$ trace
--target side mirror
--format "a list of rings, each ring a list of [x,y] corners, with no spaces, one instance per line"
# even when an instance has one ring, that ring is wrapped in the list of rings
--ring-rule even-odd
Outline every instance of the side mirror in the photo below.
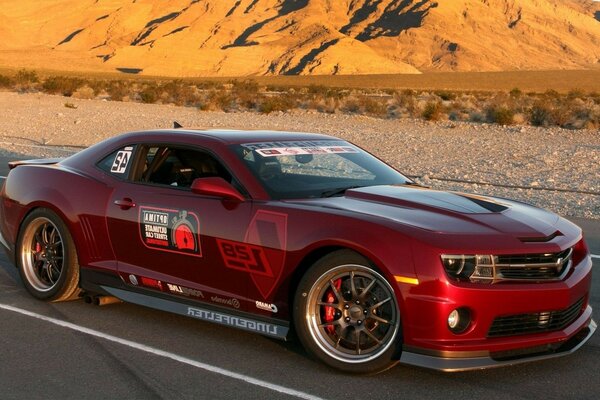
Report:
[[[191,187],[191,191],[196,194],[219,197],[224,199],[235,200],[241,202],[245,200],[244,196],[229,183],[222,178],[218,177],[208,177],[206,178],[198,178],[193,181]]]

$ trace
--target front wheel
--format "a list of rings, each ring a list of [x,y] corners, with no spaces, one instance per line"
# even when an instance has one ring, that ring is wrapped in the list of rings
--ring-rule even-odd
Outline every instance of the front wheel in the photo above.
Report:
[[[42,300],[55,301],[62,301],[77,297],[79,281],[79,267],[74,243],[67,227],[60,217],[50,210],[46,209],[36,209],[25,218],[17,241],[17,264],[21,278],[27,290],[35,297]]]
[[[294,307],[294,322],[299,338],[307,350],[330,366],[347,372],[368,374],[380,372],[393,366],[398,362],[402,346],[399,308],[393,290],[387,280],[375,270],[364,257],[349,251],[337,251],[326,256],[314,264],[303,277],[296,292]]]

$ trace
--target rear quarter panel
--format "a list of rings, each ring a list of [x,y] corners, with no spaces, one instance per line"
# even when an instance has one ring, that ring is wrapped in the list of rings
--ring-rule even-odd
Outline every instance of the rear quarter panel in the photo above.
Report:
[[[2,196],[2,212],[3,218],[0,228],[3,236],[13,251],[24,218],[33,210],[40,207],[51,209],[60,216],[67,225],[76,245],[80,264],[88,266],[101,265],[105,262],[112,262],[114,258],[104,216],[110,188],[100,180],[63,167],[59,164],[47,166],[25,165],[19,166],[10,171],[4,186]]]

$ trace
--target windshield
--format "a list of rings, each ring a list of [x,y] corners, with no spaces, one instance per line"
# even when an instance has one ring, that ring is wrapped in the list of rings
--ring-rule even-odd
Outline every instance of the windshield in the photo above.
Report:
[[[398,172],[356,146],[340,140],[311,141],[255,142],[232,146],[238,156],[259,180],[273,199],[290,199],[328,197],[344,194],[346,189],[359,187],[392,184],[411,184],[409,180]]]

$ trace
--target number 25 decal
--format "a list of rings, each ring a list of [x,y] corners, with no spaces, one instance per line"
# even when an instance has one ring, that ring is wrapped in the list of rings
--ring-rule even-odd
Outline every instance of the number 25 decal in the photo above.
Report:
[[[110,171],[113,173],[123,174],[125,172],[131,157],[132,152],[129,150],[125,150],[123,151],[119,151],[116,156],[113,163]]]
[[[230,268],[245,271],[250,273],[272,277],[273,273],[264,252],[263,247],[238,242],[221,240],[217,239],[219,249],[227,267]]]

